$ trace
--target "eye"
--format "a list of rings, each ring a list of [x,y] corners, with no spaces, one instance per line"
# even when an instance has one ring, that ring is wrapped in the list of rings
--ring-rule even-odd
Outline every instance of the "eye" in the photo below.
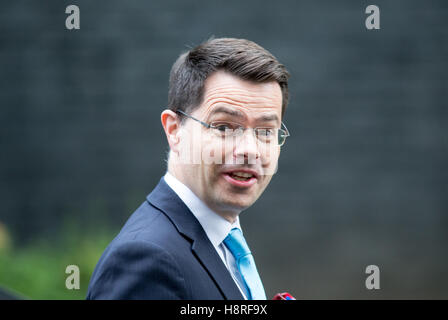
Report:
[[[226,130],[230,130],[232,129],[229,125],[225,124],[218,124],[220,125],[216,125],[215,128],[220,131],[225,132]]]
[[[211,126],[217,130],[223,133],[227,132],[225,131],[228,130],[238,130],[241,126],[237,124],[233,123],[221,122],[217,123],[211,123]]]
[[[257,135],[261,137],[270,137],[274,135],[275,133],[275,129],[269,128],[258,128],[257,131]]]

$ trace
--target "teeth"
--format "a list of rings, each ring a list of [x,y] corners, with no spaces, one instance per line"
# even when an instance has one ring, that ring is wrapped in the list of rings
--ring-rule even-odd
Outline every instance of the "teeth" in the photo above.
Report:
[[[240,181],[245,181],[249,179],[253,176],[252,174],[244,172],[233,172],[232,175],[233,178]]]
[[[234,172],[233,174],[237,176],[245,178],[249,178],[252,177],[252,174],[244,172]]]

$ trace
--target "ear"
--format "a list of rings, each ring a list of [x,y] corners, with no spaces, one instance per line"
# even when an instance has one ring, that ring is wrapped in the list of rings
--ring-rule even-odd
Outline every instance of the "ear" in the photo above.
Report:
[[[167,109],[161,113],[161,119],[162,125],[164,129],[170,149],[174,152],[178,152],[179,137],[178,136],[180,129],[180,120],[176,113],[171,110]]]

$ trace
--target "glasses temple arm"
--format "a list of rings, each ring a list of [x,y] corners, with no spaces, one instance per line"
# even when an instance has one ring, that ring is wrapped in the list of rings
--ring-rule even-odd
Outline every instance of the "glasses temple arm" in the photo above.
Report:
[[[282,121],[281,124],[284,128],[286,132],[286,136],[290,136],[289,130],[288,130],[286,126]]]
[[[211,126],[211,125],[204,122],[192,116],[187,114],[184,112],[180,110],[176,110],[176,114],[177,113],[189,118],[198,122],[205,126],[206,128],[210,128]]]

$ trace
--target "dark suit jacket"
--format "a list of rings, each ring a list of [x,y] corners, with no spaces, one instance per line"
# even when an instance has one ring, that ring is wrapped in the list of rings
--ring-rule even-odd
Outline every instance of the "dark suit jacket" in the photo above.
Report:
[[[115,239],[108,246],[98,262],[90,281],[86,299],[244,299],[226,267],[206,235],[201,225],[188,208],[162,178],[154,190],[148,195],[146,200],[131,216]]]

